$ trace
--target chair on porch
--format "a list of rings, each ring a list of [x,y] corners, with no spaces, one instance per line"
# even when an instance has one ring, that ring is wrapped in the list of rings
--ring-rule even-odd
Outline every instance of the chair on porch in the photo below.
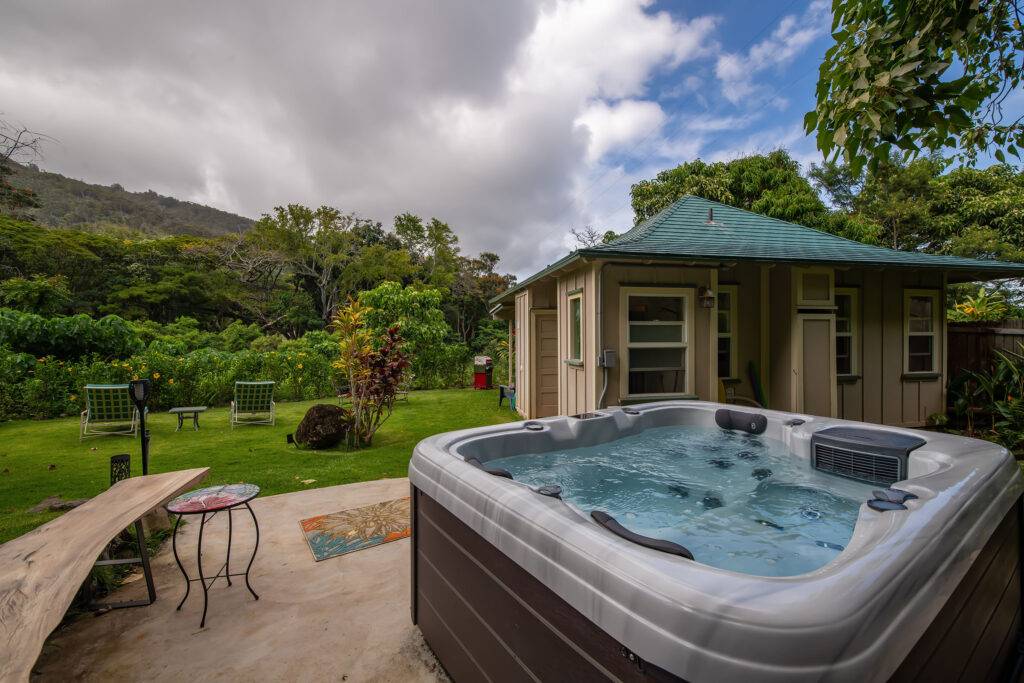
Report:
[[[85,386],[86,408],[81,414],[80,423],[80,441],[89,436],[112,435],[135,435],[139,420],[139,413],[129,394],[129,384],[107,385],[89,384]]]
[[[234,399],[231,403],[230,414],[230,423],[232,428],[240,424],[265,424],[274,425],[276,420],[273,396],[275,381],[235,381]]]

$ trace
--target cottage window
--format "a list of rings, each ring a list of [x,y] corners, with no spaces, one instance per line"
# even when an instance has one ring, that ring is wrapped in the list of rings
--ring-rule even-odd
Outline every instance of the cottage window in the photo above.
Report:
[[[569,313],[569,361],[578,363],[582,363],[582,342],[583,330],[582,293],[568,297]]]
[[[859,360],[857,354],[859,346],[859,311],[858,290],[850,288],[837,288],[835,294],[836,314],[836,371],[838,375],[854,375],[858,372]]]
[[[691,336],[692,314],[690,309],[693,294],[689,289],[663,288],[624,288],[622,293],[625,316],[623,333],[627,358],[622,368],[628,396],[643,397],[689,394],[690,381],[688,343]]]
[[[734,378],[738,377],[737,366],[738,347],[737,342],[737,287],[733,285],[719,286],[719,292],[717,298],[717,311],[718,377],[723,378]]]
[[[939,320],[940,304],[938,291],[930,290],[906,290],[904,298],[905,371],[909,373],[937,373],[937,341],[940,324]]]
[[[801,308],[830,307],[834,305],[833,289],[834,279],[834,272],[831,268],[823,267],[793,268],[796,293],[796,307]]]

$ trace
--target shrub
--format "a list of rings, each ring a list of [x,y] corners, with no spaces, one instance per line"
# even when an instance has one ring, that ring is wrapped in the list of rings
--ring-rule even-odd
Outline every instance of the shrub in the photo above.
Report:
[[[37,357],[54,356],[64,359],[76,359],[92,355],[108,358],[126,357],[142,350],[143,344],[138,335],[128,322],[116,316],[107,316],[96,320],[84,314],[47,318],[34,314],[8,309],[0,309],[0,345],[17,352],[30,353]]]

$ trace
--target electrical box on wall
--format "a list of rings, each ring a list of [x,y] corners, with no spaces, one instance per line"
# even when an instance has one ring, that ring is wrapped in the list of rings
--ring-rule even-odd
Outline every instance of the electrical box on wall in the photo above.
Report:
[[[601,351],[598,360],[598,367],[613,368],[616,366],[617,358],[617,352],[613,349],[605,349]]]

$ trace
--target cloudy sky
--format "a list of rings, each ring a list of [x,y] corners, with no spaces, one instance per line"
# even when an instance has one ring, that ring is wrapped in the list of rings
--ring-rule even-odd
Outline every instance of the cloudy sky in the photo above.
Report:
[[[158,3],[5,0],[0,28],[0,110],[5,118],[54,136],[40,165],[87,181],[173,195],[253,217],[284,203],[328,204],[389,223],[402,210],[449,221],[469,253],[487,249],[501,254],[504,268],[523,276],[561,257],[573,242],[567,236],[570,226],[622,230],[632,225],[628,193],[630,183],[695,157],[716,160],[784,146],[805,165],[820,158],[800,128],[803,114],[812,106],[818,64],[829,43],[829,0],[788,0],[719,2],[626,0],[543,0],[285,3],[254,0]]]

